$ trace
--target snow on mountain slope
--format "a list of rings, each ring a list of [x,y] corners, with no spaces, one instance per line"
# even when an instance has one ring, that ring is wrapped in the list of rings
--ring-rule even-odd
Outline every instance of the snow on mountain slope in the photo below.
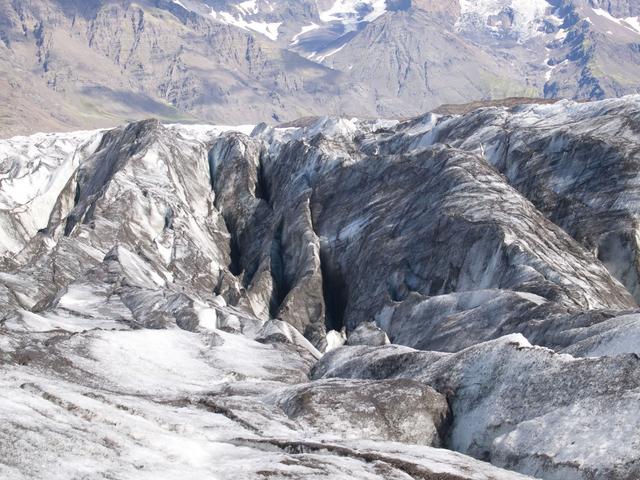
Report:
[[[479,28],[485,28],[497,34],[503,31],[508,31],[514,34],[521,40],[526,40],[530,37],[541,34],[540,29],[553,7],[547,0],[460,0],[461,14],[456,26],[462,30],[471,30]]]
[[[618,18],[613,16],[608,12],[600,8],[592,8],[593,12],[597,15],[606,19],[614,23],[627,29],[631,30],[636,33],[640,34],[640,21],[638,16],[632,17]]]
[[[339,22],[343,25],[346,31],[357,30],[359,22],[369,22],[373,21],[382,15],[387,12],[387,0],[381,0],[364,1],[358,0],[335,0],[335,2],[328,10],[319,10],[319,16],[320,20],[326,23]]]
[[[265,36],[271,40],[276,41],[280,35],[278,30],[282,22],[275,22],[271,23],[245,20],[242,13],[238,13],[236,17],[232,14],[224,11],[218,12],[212,9],[211,10],[210,15],[215,19],[227,24],[235,26],[246,30],[250,30]]]
[[[223,9],[218,6],[208,6],[210,16],[217,21],[240,28],[261,34],[273,41],[277,41],[280,37],[279,30],[286,22],[287,31],[293,26],[297,26],[302,19],[292,17],[286,7],[285,2],[250,0],[238,3],[227,2]],[[310,32],[319,28],[323,28],[330,31],[339,27],[337,34],[341,35],[359,30],[363,24],[373,21],[388,11],[386,0],[363,1],[359,0],[336,0],[325,7],[321,5],[313,5],[317,9],[310,18],[312,22],[306,25],[299,25],[300,30],[289,39],[290,43],[295,45],[299,39]],[[185,8],[185,4],[180,5]]]
[[[548,5],[544,1],[470,0],[403,0],[373,1],[319,0],[279,1],[165,0],[137,2],[15,0],[0,12],[0,70],[7,74],[0,78],[0,136],[35,131],[54,125],[104,127],[135,119],[154,117],[171,122],[230,123],[286,122],[308,115],[343,115],[365,117],[407,118],[446,104],[511,97],[598,99],[637,92],[640,68],[635,21],[639,12],[623,3],[560,0]],[[57,105],[43,113],[40,104]]]
[[[310,23],[312,24],[301,27],[300,31],[291,38],[291,46],[295,46],[299,41],[300,37],[305,35],[307,33],[317,29],[321,27],[320,26],[314,23]]]

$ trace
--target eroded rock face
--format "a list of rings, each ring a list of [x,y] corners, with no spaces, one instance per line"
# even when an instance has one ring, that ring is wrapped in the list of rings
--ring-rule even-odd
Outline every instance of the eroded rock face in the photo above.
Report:
[[[519,479],[527,475],[553,479],[636,478],[638,445],[636,416],[640,318],[635,295],[635,207],[638,97],[587,104],[492,106],[458,116],[432,114],[406,121],[307,118],[278,128],[163,125],[150,120],[106,131],[16,138],[0,142],[2,229],[0,237],[0,417],[0,460],[0,476],[12,479],[40,477],[64,460],[60,475],[71,479],[90,463],[95,478],[132,478],[139,474],[202,477]]]

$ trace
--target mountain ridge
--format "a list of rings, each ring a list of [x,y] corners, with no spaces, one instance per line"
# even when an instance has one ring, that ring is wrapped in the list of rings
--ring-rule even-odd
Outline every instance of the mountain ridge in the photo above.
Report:
[[[291,5],[266,1],[244,2],[144,0],[139,2],[97,1],[88,4],[65,0],[3,1],[0,16],[0,80],[3,84],[2,136],[53,130],[110,126],[155,115],[167,120],[224,123],[256,123],[266,120],[274,124],[310,115],[343,115],[365,117],[409,117],[445,104],[517,96],[592,99],[636,93],[640,69],[636,45],[640,30],[635,30],[636,8],[628,2],[604,5],[586,2],[555,2],[529,11],[516,1],[456,2],[320,2],[299,1]],[[264,31],[270,25],[277,25],[278,35]],[[46,112],[38,107],[51,104]]]

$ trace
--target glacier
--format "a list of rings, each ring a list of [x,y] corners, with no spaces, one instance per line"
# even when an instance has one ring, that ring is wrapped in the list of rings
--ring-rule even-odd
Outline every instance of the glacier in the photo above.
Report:
[[[37,135],[0,140],[0,209],[2,216],[0,287],[0,477],[5,478],[170,478],[549,479],[636,478],[639,439],[636,410],[640,407],[638,219],[640,95],[595,102],[515,103],[509,106],[486,105],[462,114],[431,113],[405,120],[311,117],[274,127],[263,124],[236,127],[170,124],[149,120],[96,131]]]

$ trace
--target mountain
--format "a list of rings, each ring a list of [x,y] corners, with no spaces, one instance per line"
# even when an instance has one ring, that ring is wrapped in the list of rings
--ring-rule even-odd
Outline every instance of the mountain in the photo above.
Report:
[[[109,129],[17,137],[0,141],[1,184],[0,363],[0,471],[2,478],[117,478],[232,478],[621,479],[638,478],[640,337],[638,212],[640,95],[594,102],[495,102],[460,114],[430,113],[401,121],[311,117],[275,127],[264,124],[243,127],[167,124],[152,119]]]
[[[0,136],[46,131],[102,127],[153,116],[164,120],[234,124],[277,123],[315,115],[357,116],[363,118],[408,118],[443,105],[516,96],[585,99],[598,99],[636,93],[639,77],[640,5],[632,1],[560,0],[318,0],[277,1],[169,0],[1,0],[0,13]]]

